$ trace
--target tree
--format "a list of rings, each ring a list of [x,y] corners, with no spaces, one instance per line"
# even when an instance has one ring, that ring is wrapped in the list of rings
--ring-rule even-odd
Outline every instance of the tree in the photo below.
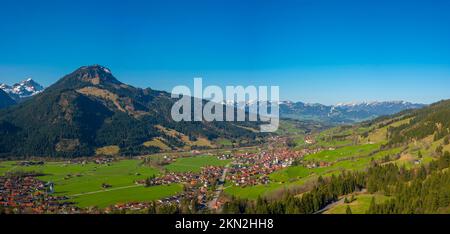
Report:
[[[368,214],[372,214],[375,213],[376,205],[375,201],[375,197],[373,196],[371,200],[371,202],[369,206],[369,208],[367,212]]]
[[[352,212],[350,206],[347,205],[346,212],[346,214],[352,214]]]
[[[348,197],[345,197],[344,202],[345,203],[347,204],[350,203],[348,199],[346,198]]]
[[[444,146],[440,145],[436,148],[436,153],[441,154],[443,153],[443,147]]]
[[[450,143],[449,140],[449,136],[446,136],[444,139],[443,143],[445,144],[443,145],[448,145]]]

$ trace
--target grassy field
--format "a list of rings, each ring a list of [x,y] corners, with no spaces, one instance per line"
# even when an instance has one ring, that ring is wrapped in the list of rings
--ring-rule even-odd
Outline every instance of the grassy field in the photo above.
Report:
[[[349,206],[352,212],[352,214],[365,214],[369,208],[372,198],[375,197],[375,203],[380,204],[378,203],[382,203],[390,198],[386,196],[377,194],[360,194],[362,195],[357,195],[355,196],[355,200],[350,203],[340,203],[323,213],[326,214],[346,214],[347,205],[348,206]],[[352,196],[348,196],[349,201],[351,197]]]
[[[171,149],[170,147],[165,144],[162,140],[163,139],[157,138],[152,139],[151,141],[147,141],[143,143],[144,146],[149,147],[151,146],[159,148],[166,151]]]
[[[184,134],[172,129],[166,128],[160,125],[155,125],[155,127],[165,134],[170,136],[179,138],[180,139],[186,144],[183,148],[184,150],[188,150],[193,146],[198,146],[203,147],[214,148],[215,146],[206,138],[200,137],[195,140],[196,141],[191,141],[188,136]]]
[[[342,127],[336,127],[334,128],[328,129],[321,132],[315,137],[316,141],[316,142],[313,147],[340,147],[352,144],[352,140],[347,138],[338,139],[334,139],[333,137],[342,135],[351,134],[351,130],[342,130]]]
[[[271,181],[278,182],[288,182],[297,179],[303,178],[308,176],[314,172],[312,170],[302,166],[292,166],[285,169],[277,171],[271,174],[270,173],[269,179],[270,177]]]
[[[147,166],[141,165],[141,160],[121,160],[107,165],[100,165],[92,163],[88,163],[84,165],[78,164],[67,164],[64,162],[49,162],[42,166],[17,166],[15,161],[0,162],[0,174],[10,171],[33,171],[46,174],[38,178],[44,181],[52,181],[55,185],[55,194],[60,195],[69,196],[73,201],[78,202],[80,206],[105,206],[114,204],[117,202],[134,201],[153,200],[173,195],[183,190],[181,185],[174,185],[169,188],[166,186],[158,186],[147,188],[141,186],[135,187],[135,181],[147,178],[150,176],[159,174],[158,170]],[[102,188],[103,182],[112,186],[106,190]]]
[[[370,153],[378,149],[381,146],[378,144],[364,144],[366,145],[362,145],[348,146],[333,150],[327,150],[320,152],[316,154],[309,155],[305,157],[305,160],[312,160],[329,162],[333,162],[339,160],[345,159],[351,157],[355,157],[366,156]]]
[[[118,204],[128,202],[140,202],[157,200],[164,197],[168,197],[178,193],[182,191],[182,184],[173,184],[171,185],[164,185],[149,187],[139,186],[135,186],[117,189],[103,192],[103,191],[98,192],[75,197],[71,200],[77,202],[78,206],[83,207],[88,207],[94,205],[101,208],[106,207],[112,204]]]
[[[164,167],[169,171],[174,172],[199,172],[201,169],[201,167],[208,166],[224,166],[230,162],[230,160],[220,160],[215,156],[203,155],[205,156],[199,156],[189,157],[179,158],[174,162]]]
[[[231,140],[223,138],[221,138],[217,140],[216,143],[217,144],[223,146],[233,146],[233,144]]]
[[[270,183],[272,184],[266,185],[258,185],[244,188],[230,185],[226,186],[224,191],[228,194],[234,196],[242,198],[255,199],[259,198],[257,197],[259,196],[263,196],[268,195],[268,193],[275,190],[276,189],[280,188],[281,184]]]
[[[112,146],[107,146],[96,149],[96,155],[117,155],[119,153],[120,149],[119,147],[115,145],[110,145]]]

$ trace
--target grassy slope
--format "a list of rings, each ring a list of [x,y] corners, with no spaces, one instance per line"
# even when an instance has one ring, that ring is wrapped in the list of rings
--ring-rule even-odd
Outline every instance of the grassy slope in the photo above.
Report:
[[[355,200],[350,203],[342,203],[335,206],[323,213],[326,214],[346,214],[347,205],[351,208],[352,214],[365,214],[366,212],[369,208],[372,198],[373,197],[375,197],[375,203],[382,203],[390,198],[386,196],[377,194],[363,194],[355,196]],[[348,196],[349,200],[351,196]]]

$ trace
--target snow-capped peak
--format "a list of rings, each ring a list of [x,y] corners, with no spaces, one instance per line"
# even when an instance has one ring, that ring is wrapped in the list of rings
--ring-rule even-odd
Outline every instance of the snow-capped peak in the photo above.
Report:
[[[27,79],[15,84],[11,86],[10,86],[6,84],[0,84],[0,89],[1,89],[10,95],[13,99],[17,100],[21,98],[24,98],[32,96],[41,92],[44,90],[44,87],[36,82],[31,78],[27,78]]]

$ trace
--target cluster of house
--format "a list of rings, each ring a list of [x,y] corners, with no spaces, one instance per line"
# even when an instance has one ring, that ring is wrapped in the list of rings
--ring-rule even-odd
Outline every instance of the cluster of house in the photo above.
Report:
[[[309,149],[293,150],[286,147],[286,138],[276,136],[269,139],[268,150],[254,153],[235,154],[233,163],[226,177],[226,181],[231,181],[234,185],[243,187],[261,184],[268,184],[270,181],[269,174],[290,166],[297,160],[305,155],[312,154],[319,152],[322,149]]]
[[[112,163],[114,159],[110,157],[104,157],[100,158],[95,158],[93,162],[96,164],[108,164]]]
[[[223,155],[219,155],[217,158],[220,160],[224,160],[231,159],[233,157],[232,154],[221,154]]]
[[[207,202],[207,198],[209,194],[208,188],[217,183],[218,180],[223,173],[225,167],[215,166],[206,166],[201,168],[201,171],[197,173],[193,172],[189,172],[177,173],[173,172],[167,173],[159,177],[149,178],[145,180],[140,180],[136,181],[136,184],[145,184],[146,186],[167,185],[175,183],[182,183],[186,185],[183,192],[177,195],[165,198],[158,201],[158,203],[165,204],[176,203],[180,203],[180,200],[185,199],[191,200],[196,199],[198,204],[202,207],[206,207]],[[127,204],[123,204],[120,206],[127,206]],[[120,207],[115,207],[118,209]],[[124,207],[121,208],[125,209]]]
[[[179,173],[173,172],[167,173],[161,176],[153,178],[150,178],[146,180],[141,180],[135,182],[138,184],[146,184],[147,186],[164,185],[175,183],[186,183],[192,186],[200,185],[206,187],[210,185],[214,181],[221,175],[223,171],[223,167],[211,166],[205,166],[207,167],[202,167],[200,173],[191,172],[187,172]]]
[[[155,201],[156,205],[172,205],[174,204],[179,205],[182,200],[186,200],[191,201],[196,199],[197,203],[197,209],[203,209],[207,207],[207,203],[208,191],[207,187],[203,186],[197,187],[189,186],[184,188],[183,192],[176,195],[171,196]],[[155,204],[149,202],[130,202],[126,203],[115,204],[114,206],[108,207],[105,210],[106,213],[111,213],[115,211],[140,211],[148,209]]]
[[[22,177],[16,176],[14,177],[0,177],[0,205],[4,210],[5,212],[18,213],[76,213],[79,209],[75,207],[71,203],[67,201],[68,197],[61,197],[53,196],[48,193],[49,185],[33,177],[29,176]]]
[[[306,135],[304,139],[305,143],[308,144],[314,144],[315,142],[315,141],[314,137],[310,135]]]
[[[128,203],[123,203],[117,204],[113,206],[105,208],[105,213],[110,213],[114,211],[137,211],[146,209],[150,208],[151,205],[152,207],[152,203],[146,202],[130,202]]]
[[[323,161],[319,161],[321,162],[313,162],[306,164],[306,167],[310,169],[315,168],[323,167],[327,167],[332,165],[332,163]]]
[[[268,175],[273,172],[287,167],[292,165],[295,160],[303,156],[299,151],[295,151],[284,148],[279,148],[271,151],[265,151],[254,153],[247,153],[235,155],[234,159],[234,163],[231,167],[226,177],[226,180],[230,181],[237,186],[248,186],[260,184],[266,184],[270,182]]]

